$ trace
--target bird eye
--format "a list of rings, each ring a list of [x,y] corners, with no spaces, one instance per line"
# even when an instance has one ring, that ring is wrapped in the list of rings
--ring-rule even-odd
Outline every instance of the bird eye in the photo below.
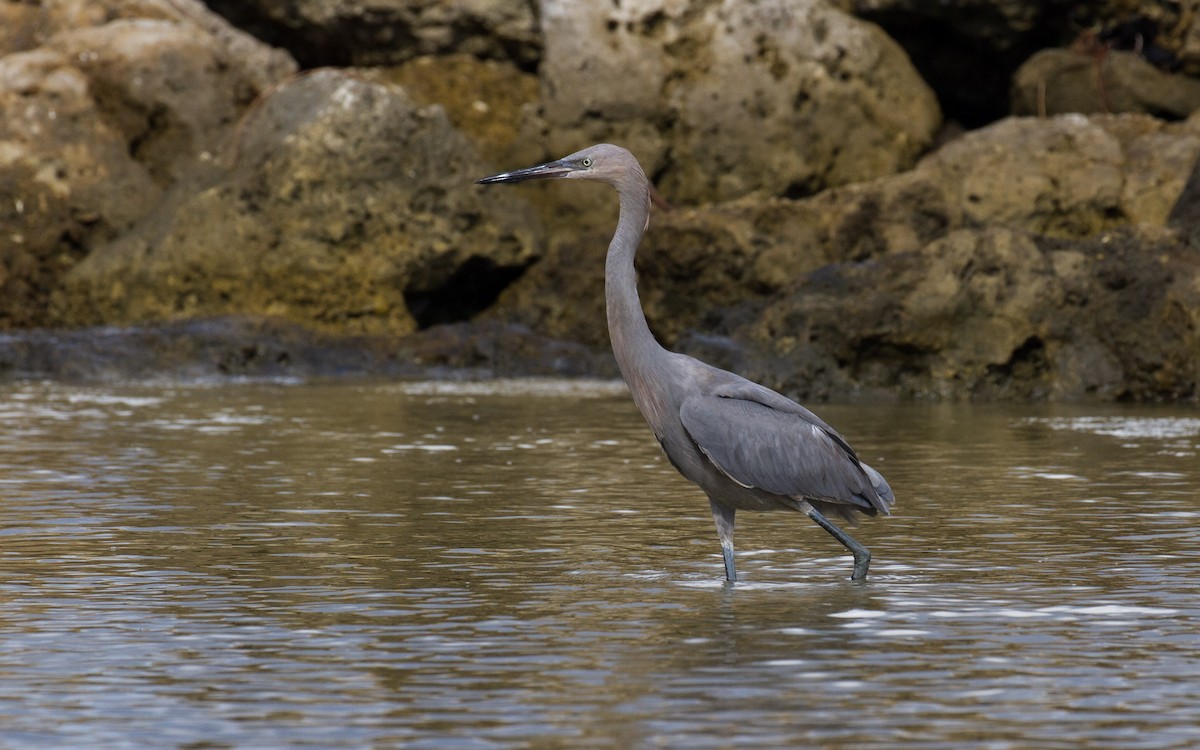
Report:
[[[580,162],[582,166],[586,168],[590,168],[593,164],[593,159],[589,157],[585,157]]]

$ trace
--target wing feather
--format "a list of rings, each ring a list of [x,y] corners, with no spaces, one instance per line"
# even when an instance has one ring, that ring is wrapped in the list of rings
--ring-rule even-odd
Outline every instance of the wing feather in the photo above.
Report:
[[[764,387],[745,381],[752,389],[740,383],[722,384],[709,394],[688,397],[681,405],[680,416],[685,430],[708,459],[731,480],[745,487],[753,487],[786,497],[815,499],[854,506],[867,513],[887,512],[892,499],[891,491],[880,474],[860,462],[843,437],[804,407]]]

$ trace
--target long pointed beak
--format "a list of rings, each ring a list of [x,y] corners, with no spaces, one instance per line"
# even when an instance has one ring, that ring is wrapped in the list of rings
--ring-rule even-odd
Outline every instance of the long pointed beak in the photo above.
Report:
[[[560,178],[573,171],[572,167],[561,160],[557,160],[536,166],[498,174],[478,180],[476,184],[514,183],[532,179]]]

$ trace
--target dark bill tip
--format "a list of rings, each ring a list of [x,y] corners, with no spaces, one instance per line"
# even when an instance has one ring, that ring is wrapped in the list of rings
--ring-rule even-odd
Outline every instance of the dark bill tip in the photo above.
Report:
[[[512,179],[512,173],[501,173],[477,180],[475,184],[494,184],[519,181],[519,179]]]
[[[494,175],[478,180],[476,184],[487,184],[514,183],[532,179],[542,179],[563,177],[573,169],[560,161],[556,161],[532,167]]]

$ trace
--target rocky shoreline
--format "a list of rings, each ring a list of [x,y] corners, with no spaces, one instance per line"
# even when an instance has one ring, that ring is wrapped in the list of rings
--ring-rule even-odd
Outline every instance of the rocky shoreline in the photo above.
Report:
[[[713,361],[801,398],[1196,401],[1200,361],[1200,24],[1174,3],[907,2],[900,0],[725,2],[475,0],[450,4],[413,0],[49,0],[0,4],[0,376],[101,380],[231,377],[458,377],[614,375],[602,313],[602,258],[616,214],[611,194],[586,187],[479,190],[472,180],[500,169],[533,164],[605,139],[633,149],[670,207],[657,210],[639,257],[642,296],[652,327],[666,345]]]

